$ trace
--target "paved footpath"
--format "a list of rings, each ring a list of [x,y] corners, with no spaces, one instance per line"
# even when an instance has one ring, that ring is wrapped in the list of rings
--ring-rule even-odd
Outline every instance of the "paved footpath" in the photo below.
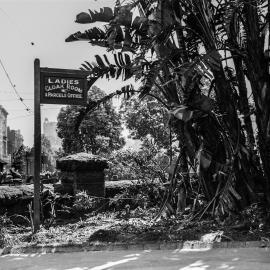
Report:
[[[244,248],[232,249],[216,249],[195,251],[177,250],[169,250],[115,251],[104,251],[84,252],[66,253],[44,254],[26,254],[16,255],[18,254],[0,256],[0,270],[91,270],[114,270],[118,269],[133,270],[133,269],[148,270],[153,269],[158,270],[162,269],[169,270],[249,270],[270,270],[270,250],[259,248]]]

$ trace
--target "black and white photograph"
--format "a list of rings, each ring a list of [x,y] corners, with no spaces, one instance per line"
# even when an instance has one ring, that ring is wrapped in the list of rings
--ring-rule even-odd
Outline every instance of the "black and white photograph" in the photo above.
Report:
[[[0,0],[0,270],[249,270],[270,270],[270,265],[270,5],[269,0]]]

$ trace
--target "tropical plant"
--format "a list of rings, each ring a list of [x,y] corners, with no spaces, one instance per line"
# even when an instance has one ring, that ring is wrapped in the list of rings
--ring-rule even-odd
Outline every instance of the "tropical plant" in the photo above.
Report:
[[[136,1],[117,1],[114,10],[105,7],[98,12],[80,13],[76,19],[76,23],[92,23],[98,21],[106,23],[104,30],[90,29],[84,33],[78,32],[68,37],[66,41],[86,40],[92,44],[106,47],[113,52],[114,61],[109,61],[107,56],[96,56],[96,63],[85,62],[82,66],[82,70],[89,70],[89,78],[117,78],[121,76],[124,81],[132,76],[143,85],[136,91],[132,88],[131,94],[139,93],[139,98],[150,96],[156,98],[171,114],[170,124],[179,142],[179,156],[170,173],[168,193],[164,199],[164,207],[175,212],[170,203],[177,193],[179,200],[184,200],[189,186],[189,165],[198,172],[200,185],[209,203],[206,210],[212,209],[212,213],[224,214],[228,211],[249,204],[254,198],[254,193],[251,188],[252,176],[258,173],[258,165],[253,159],[254,136],[250,118],[252,112],[249,108],[245,78],[246,73],[245,68],[250,69],[248,76],[254,89],[261,77],[256,75],[261,71],[264,82],[253,94],[256,108],[260,150],[266,176],[268,176],[267,165],[265,159],[267,155],[261,145],[267,142],[268,135],[262,132],[267,130],[269,117],[267,106],[269,83],[269,75],[266,71],[267,61],[262,56],[262,38],[260,35],[261,27],[267,24],[260,24],[259,15],[259,4],[265,5],[266,1],[257,2],[252,0],[233,1],[189,0],[140,0]],[[231,41],[235,41],[235,36],[227,31],[230,26],[227,21],[235,22],[235,14],[240,14],[239,19],[242,24],[240,34],[236,39],[240,49],[229,47]],[[89,104],[86,109],[82,109],[77,121],[79,126],[87,112],[98,104]],[[235,55],[244,61],[229,63],[226,52],[230,51],[230,58]],[[257,29],[250,37],[252,24],[248,19],[249,14],[255,20]],[[249,44],[243,46],[247,52],[243,54],[241,47],[244,39]],[[244,118],[245,125],[241,125],[240,112]],[[251,68],[252,62],[256,57],[256,64]],[[248,59],[251,50],[254,55]],[[231,69],[236,68],[236,76]],[[258,63],[261,59],[264,66]],[[263,114],[263,120],[258,119]]]
[[[222,1],[219,9],[221,14],[224,14],[223,32],[227,34],[228,38],[224,44],[224,49],[228,51],[234,62],[240,93],[245,91],[245,85],[244,78],[248,79],[250,86],[254,103],[254,110],[249,112],[247,101],[243,98],[247,95],[241,95],[241,112],[244,117],[246,127],[250,126],[249,114],[255,114],[256,124],[258,132],[257,134],[259,150],[265,176],[267,177],[266,186],[266,194],[269,194],[270,168],[270,109],[269,105],[270,97],[270,79],[269,68],[270,58],[269,54],[270,50],[269,31],[269,17],[270,5],[268,0],[244,0],[242,1]],[[249,141],[252,147],[252,138]],[[268,200],[270,199],[268,195]]]

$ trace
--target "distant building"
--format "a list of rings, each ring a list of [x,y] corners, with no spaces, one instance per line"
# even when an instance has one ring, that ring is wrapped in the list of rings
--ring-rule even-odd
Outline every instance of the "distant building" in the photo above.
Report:
[[[7,131],[8,147],[7,152],[8,150],[8,154],[12,156],[23,144],[23,137],[20,132],[20,130],[11,130],[8,126]]]
[[[8,113],[4,108],[4,107],[0,105],[0,171],[2,171],[5,165],[10,162],[10,160],[8,156],[7,147],[7,117]]]
[[[52,171],[55,169],[56,165],[56,153],[61,147],[61,139],[58,137],[57,132],[57,122],[50,122],[46,117],[43,124],[43,133],[45,137],[49,140],[51,148],[51,153],[50,151],[46,153],[46,152],[43,153],[44,155],[42,163],[42,171]]]
[[[51,122],[47,119],[49,118],[45,118],[45,120],[43,124],[43,133],[45,136],[50,142],[52,150],[56,151],[57,150],[60,148],[61,148],[61,140],[57,135],[56,128],[57,130],[57,122]]]

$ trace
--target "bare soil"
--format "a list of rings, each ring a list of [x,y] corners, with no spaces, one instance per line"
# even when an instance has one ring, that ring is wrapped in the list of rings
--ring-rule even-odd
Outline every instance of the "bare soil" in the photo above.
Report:
[[[124,211],[117,212],[107,212],[94,215],[85,215],[83,218],[71,220],[56,220],[51,224],[44,224],[38,233],[33,234],[30,226],[15,226],[11,223],[2,230],[2,242],[0,237],[0,247],[22,244],[37,244],[66,243],[97,242],[108,242],[139,243],[142,241],[176,241],[201,240],[204,235],[211,233],[221,234],[221,241],[251,241],[268,240],[270,237],[270,227],[264,224],[258,225],[251,224],[250,222],[243,222],[238,220],[221,222],[210,219],[205,219],[201,221],[191,221],[188,216],[184,216],[176,218],[153,220],[158,209],[151,209],[145,210],[138,208],[128,213]]]

